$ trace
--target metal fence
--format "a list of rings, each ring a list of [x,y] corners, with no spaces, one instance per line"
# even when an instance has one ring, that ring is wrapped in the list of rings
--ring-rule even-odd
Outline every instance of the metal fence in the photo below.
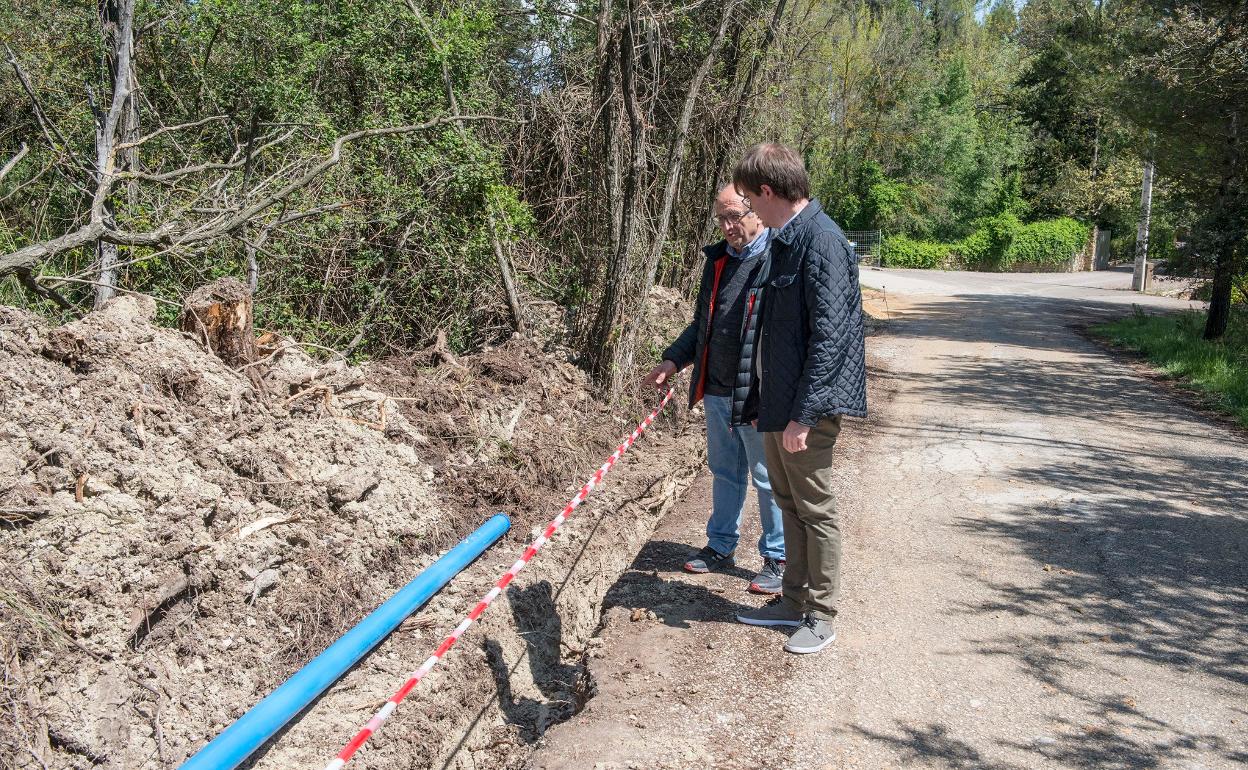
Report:
[[[847,231],[845,234],[853,247],[857,258],[860,263],[874,264],[878,265],[880,261],[880,252],[882,237],[882,230],[869,230],[867,231]]]

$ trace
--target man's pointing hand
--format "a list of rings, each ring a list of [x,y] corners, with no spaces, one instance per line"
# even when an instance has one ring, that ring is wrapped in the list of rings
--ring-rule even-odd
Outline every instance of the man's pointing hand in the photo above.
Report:
[[[650,371],[643,380],[643,384],[656,388],[661,386],[677,373],[677,367],[671,360],[665,360]]]

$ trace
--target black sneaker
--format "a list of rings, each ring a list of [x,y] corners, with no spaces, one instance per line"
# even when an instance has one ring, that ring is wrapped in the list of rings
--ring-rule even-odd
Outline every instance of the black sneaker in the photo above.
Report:
[[[759,594],[774,595],[782,593],[785,560],[765,557],[763,568],[748,586],[748,591]]]
[[[688,572],[698,574],[707,573],[722,568],[735,566],[734,554],[721,554],[708,546],[703,548],[684,564],[683,568]]]

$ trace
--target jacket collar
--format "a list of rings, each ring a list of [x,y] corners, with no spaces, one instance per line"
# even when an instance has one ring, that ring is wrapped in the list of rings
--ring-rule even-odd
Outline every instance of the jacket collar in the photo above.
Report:
[[[727,255],[728,242],[724,239],[714,243],[703,247],[702,251],[710,261],[714,261],[722,257]]]
[[[725,238],[719,241],[703,247],[702,251],[709,260],[714,261],[726,255],[729,255],[728,243]],[[768,231],[765,227],[764,232],[767,232],[767,239],[760,253],[765,255],[769,251],[770,245],[775,237],[775,230]]]
[[[815,217],[822,209],[817,199],[811,198],[806,207],[782,228],[774,233],[773,239],[787,246],[791,244],[798,229]]]

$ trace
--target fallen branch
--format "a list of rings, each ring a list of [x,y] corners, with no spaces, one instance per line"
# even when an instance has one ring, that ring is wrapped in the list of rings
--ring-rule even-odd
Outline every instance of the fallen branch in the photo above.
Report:
[[[131,648],[135,650],[151,630],[152,625],[167,608],[178,601],[185,594],[194,588],[185,574],[181,574],[161,587],[153,601],[133,609],[130,618],[130,628],[128,636]]]
[[[16,507],[14,508],[0,508],[0,521],[15,528],[21,525],[32,523],[39,517],[48,513],[49,509],[45,508],[25,507]]]
[[[103,285],[101,282],[64,276],[39,276],[33,279],[38,282],[46,282],[55,284],[62,283],[70,283],[95,286]],[[173,307],[182,308],[181,303],[176,302],[142,292],[117,288],[117,294],[144,297],[152,300],[157,303],[168,305]],[[51,287],[41,287],[51,291]]]

